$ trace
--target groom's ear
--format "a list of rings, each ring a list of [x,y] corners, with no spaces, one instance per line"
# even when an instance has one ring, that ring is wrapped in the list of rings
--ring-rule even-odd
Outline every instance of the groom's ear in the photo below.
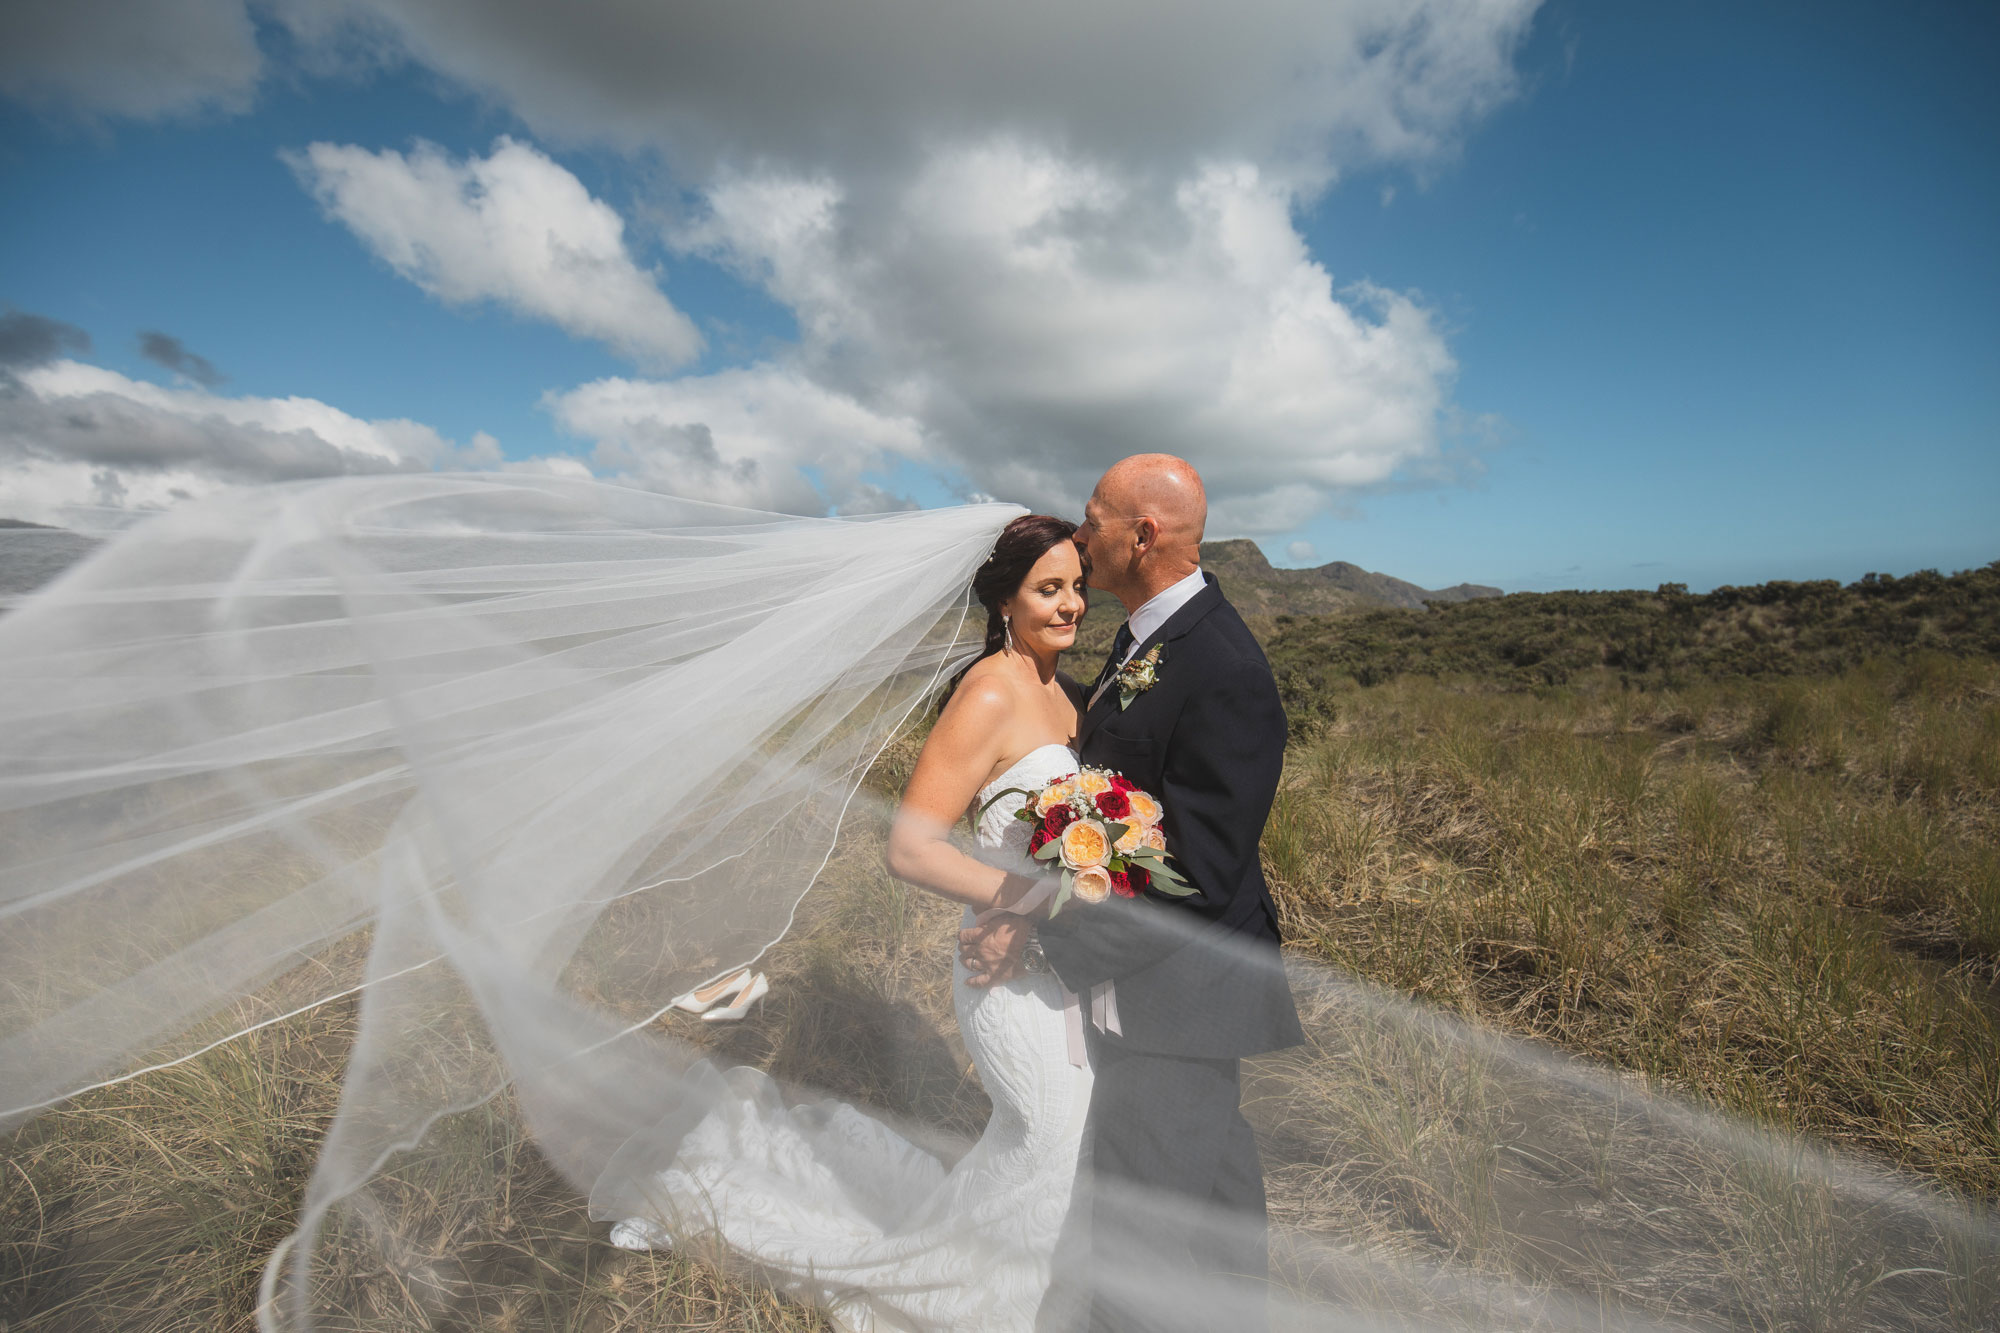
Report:
[[[1143,549],[1151,549],[1157,542],[1160,530],[1158,522],[1152,518],[1142,516],[1134,521],[1134,535],[1136,543]]]

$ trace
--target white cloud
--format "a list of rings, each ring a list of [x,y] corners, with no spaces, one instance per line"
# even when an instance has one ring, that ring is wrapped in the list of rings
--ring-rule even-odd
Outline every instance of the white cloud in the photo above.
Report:
[[[254,28],[243,0],[57,0],[47,3],[16,2],[0,6],[0,94],[43,108],[93,117],[108,115],[146,118],[205,110],[240,111],[248,108],[263,66]]]
[[[63,523],[72,507],[157,508],[233,485],[358,473],[499,466],[499,444],[483,433],[462,447],[421,423],[405,420],[362,420],[315,399],[232,397],[192,388],[163,388],[85,363],[60,360],[22,370],[0,395],[0,516]]]
[[[1287,558],[1296,564],[1303,565],[1315,559],[1317,552],[1314,543],[1304,540],[1297,540],[1288,544],[1286,548]]]
[[[644,365],[665,368],[683,363],[700,353],[702,336],[633,260],[624,243],[624,223],[616,211],[591,196],[575,176],[530,146],[502,137],[488,157],[455,162],[433,145],[419,143],[409,155],[319,142],[287,159],[330,216],[343,223],[389,266],[441,301],[461,305],[493,300],[527,316],[549,320],[572,334],[601,341]]]
[[[900,459],[924,457],[924,435],[914,420],[879,413],[823,387],[795,371],[768,365],[670,381],[601,380],[544,399],[561,427],[596,442],[592,461],[599,471],[637,485],[720,502],[788,512],[817,513],[832,507],[854,513],[908,507],[908,502],[865,480],[862,473],[891,467]],[[809,466],[818,477],[817,488],[800,469]]]
[[[238,485],[363,473],[465,469],[608,476],[630,484],[734,504],[802,513],[876,512],[913,506],[866,476],[924,456],[923,434],[914,420],[880,414],[781,367],[764,366],[672,381],[606,379],[545,396],[545,405],[563,428],[594,442],[591,460],[561,455],[505,460],[496,439],[481,432],[462,445],[413,420],[359,418],[314,398],[235,397],[192,386],[163,387],[80,361],[46,358],[39,343],[0,378],[0,516],[70,525],[95,523],[86,511],[160,508]]]
[[[1072,511],[1108,462],[1133,451],[1162,450],[1187,456],[1209,478],[1219,532],[1270,533],[1297,526],[1340,490],[1378,484],[1435,453],[1454,363],[1430,315],[1409,297],[1362,285],[1339,292],[1292,225],[1292,196],[1247,164],[1215,165],[1172,185],[1151,185],[1008,139],[937,152],[894,194],[852,197],[828,180],[766,175],[729,178],[708,192],[709,212],[677,233],[677,244],[727,262],[795,311],[802,333],[801,364],[815,382],[882,415],[921,421],[935,461],[960,471],[979,490]]]

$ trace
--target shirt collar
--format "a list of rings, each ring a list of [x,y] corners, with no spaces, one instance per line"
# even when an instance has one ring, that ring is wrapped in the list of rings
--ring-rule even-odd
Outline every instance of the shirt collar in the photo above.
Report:
[[[1187,576],[1157,593],[1129,617],[1128,623],[1134,641],[1126,653],[1126,661],[1179,610],[1205,587],[1203,571],[1198,567]]]

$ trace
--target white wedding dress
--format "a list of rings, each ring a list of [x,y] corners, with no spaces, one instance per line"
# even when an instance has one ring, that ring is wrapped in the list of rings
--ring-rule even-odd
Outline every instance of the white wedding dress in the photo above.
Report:
[[[646,1199],[647,1213],[618,1220],[610,1240],[630,1249],[669,1248],[676,1235],[711,1237],[850,1329],[1021,1330],[1081,1327],[1082,1304],[1069,1283],[1052,1286],[1052,1272],[1079,1270],[1087,1209],[1080,1197],[1079,1157],[1092,1083],[1091,1070],[1072,1064],[1061,987],[1050,974],[1025,976],[985,990],[969,987],[962,962],[954,966],[954,1002],[959,1028],[993,1108],[981,1139],[952,1168],[884,1123],[849,1105],[832,1101],[787,1108],[775,1082],[751,1067],[708,1073],[715,1104],[680,1143],[672,1165],[643,1182],[601,1181],[593,1197]],[[1010,798],[985,811],[976,828],[976,843],[991,856],[1036,873],[1026,851],[1031,826],[1013,817],[1022,802]],[[1076,770],[1077,758],[1065,745],[1049,744],[1029,752],[979,791],[978,806],[1004,787],[1031,788]]]

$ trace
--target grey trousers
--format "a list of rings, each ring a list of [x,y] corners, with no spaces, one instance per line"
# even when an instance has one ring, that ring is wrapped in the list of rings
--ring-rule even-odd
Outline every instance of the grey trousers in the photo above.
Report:
[[[1092,1274],[1091,1333],[1133,1333],[1185,1329],[1255,1330],[1265,1324],[1263,1291],[1268,1275],[1267,1223],[1262,1171],[1252,1130],[1240,1111],[1239,1062],[1235,1059],[1196,1059],[1122,1050],[1110,1042],[1098,1042],[1088,1137],[1094,1194],[1089,1265]]]

